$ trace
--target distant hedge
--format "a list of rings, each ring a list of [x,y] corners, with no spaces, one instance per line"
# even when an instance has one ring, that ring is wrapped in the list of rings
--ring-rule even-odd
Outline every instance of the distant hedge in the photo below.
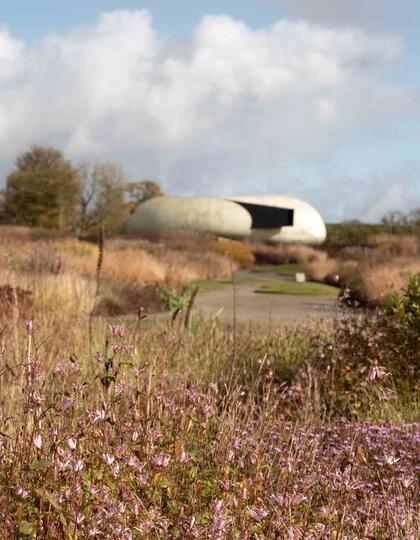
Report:
[[[414,235],[420,237],[420,226],[416,225],[377,224],[355,223],[338,223],[334,224],[327,224],[327,239],[323,246],[328,250],[332,250],[339,249],[346,246],[369,246],[369,236],[379,234],[391,234]]]

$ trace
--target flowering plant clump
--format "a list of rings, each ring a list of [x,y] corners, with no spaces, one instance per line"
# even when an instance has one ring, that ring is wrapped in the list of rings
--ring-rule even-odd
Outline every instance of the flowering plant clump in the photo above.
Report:
[[[298,378],[308,379],[309,375],[313,376],[315,370],[322,405],[329,414],[362,416],[376,406],[382,407],[384,401],[394,399],[396,394],[408,403],[413,402],[420,391],[420,275],[414,275],[404,293],[393,297],[393,301],[386,308],[378,309],[373,315],[356,317],[352,313],[338,318],[332,323],[332,331],[326,334],[315,336],[317,351],[304,365]]]
[[[22,362],[11,359],[17,352],[5,338],[1,343],[0,372],[2,407],[0,411],[0,529],[2,538],[88,539],[187,538],[229,539],[233,538],[342,539],[375,538],[416,539],[419,531],[419,472],[420,425],[414,421],[387,422],[370,416],[371,402],[385,404],[393,375],[381,362],[380,336],[372,337],[368,325],[352,322],[351,332],[346,334],[348,321],[343,321],[342,341],[322,343],[329,356],[319,357],[319,335],[315,346],[304,345],[315,340],[313,331],[303,330],[290,335],[238,333],[233,356],[231,329],[204,322],[194,323],[191,329],[168,327],[113,324],[104,331],[99,325],[95,330],[95,348],[90,355],[86,346],[64,357],[62,340],[56,342],[60,356],[46,360],[45,340],[37,337],[43,329],[35,322],[22,327],[27,343]],[[353,391],[363,397],[364,417],[332,415],[326,417],[319,401],[327,394],[333,403],[350,396],[335,366],[335,376],[318,374],[321,360],[347,358],[353,370],[356,360],[354,343],[343,344],[344,339],[356,338],[358,332],[371,355],[353,383]],[[297,352],[303,348],[308,357],[301,359]],[[398,403],[397,389],[393,398]]]

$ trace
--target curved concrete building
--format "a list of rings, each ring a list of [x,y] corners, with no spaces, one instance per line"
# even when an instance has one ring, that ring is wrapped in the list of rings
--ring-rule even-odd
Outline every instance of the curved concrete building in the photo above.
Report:
[[[128,233],[155,233],[161,231],[184,229],[214,234],[219,236],[236,237],[242,237],[249,236],[251,231],[252,219],[248,211],[240,205],[234,202],[220,198],[160,196],[146,201],[137,208],[128,221],[127,228]]]
[[[251,236],[255,238],[274,243],[286,243],[320,244],[324,242],[326,238],[326,227],[324,221],[318,211],[306,202],[296,198],[284,195],[264,195],[262,196],[249,196],[233,197],[230,199],[240,203],[247,203],[256,205],[260,205],[267,208],[279,208],[288,209],[293,211],[293,216],[290,223],[276,227],[252,227]]]
[[[148,200],[137,208],[130,218],[127,227],[128,233],[156,233],[166,230],[186,229],[201,232],[211,233],[220,236],[242,238],[249,237],[273,243],[286,243],[321,244],[326,238],[326,227],[321,215],[308,203],[292,197],[280,195],[266,195],[262,196],[242,196],[225,198],[205,197],[181,197],[163,196]]]

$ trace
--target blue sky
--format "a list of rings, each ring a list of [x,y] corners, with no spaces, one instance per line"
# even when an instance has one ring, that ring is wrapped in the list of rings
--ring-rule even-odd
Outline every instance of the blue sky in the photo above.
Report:
[[[70,2],[66,0],[40,0],[35,2],[31,0],[16,0],[12,2],[3,1],[0,7],[0,20],[8,25],[17,36],[31,40],[43,37],[46,33],[54,31],[61,32],[67,31],[77,24],[84,23],[92,23],[100,12],[121,9],[148,9],[153,15],[156,26],[160,31],[180,36],[189,34],[193,26],[206,14],[227,14],[245,21],[253,27],[265,26],[277,19],[282,10],[274,4],[258,0],[213,0],[209,1],[191,0],[180,0],[176,1],[166,0],[141,1],[107,0],[74,0]]]
[[[131,178],[154,177],[168,193],[231,195],[237,193],[287,193],[300,196],[317,206],[329,221],[356,218],[374,222],[391,209],[406,211],[420,205],[420,2],[383,0],[261,0],[199,1],[195,0],[113,1],[18,0],[0,3],[0,174],[4,180],[18,153],[34,142],[58,146],[73,160],[111,160],[120,164]]]

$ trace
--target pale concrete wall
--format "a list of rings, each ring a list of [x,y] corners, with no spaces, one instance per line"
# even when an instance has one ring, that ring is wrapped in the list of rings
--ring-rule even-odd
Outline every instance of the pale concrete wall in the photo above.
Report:
[[[299,199],[293,197],[282,195],[264,195],[260,196],[250,196],[228,197],[232,200],[278,207],[289,208],[294,210],[294,226],[286,226],[276,229],[253,229],[251,233],[252,237],[266,241],[277,243],[297,243],[317,245],[322,243],[326,238],[326,227],[323,219],[317,210],[307,203]]]
[[[139,206],[130,218],[127,225],[128,233],[154,233],[169,230],[184,229],[202,232],[206,232],[221,236],[236,237],[245,237],[250,236],[252,219],[249,213],[241,206],[231,201],[213,197],[203,198],[161,196],[147,201]]]

